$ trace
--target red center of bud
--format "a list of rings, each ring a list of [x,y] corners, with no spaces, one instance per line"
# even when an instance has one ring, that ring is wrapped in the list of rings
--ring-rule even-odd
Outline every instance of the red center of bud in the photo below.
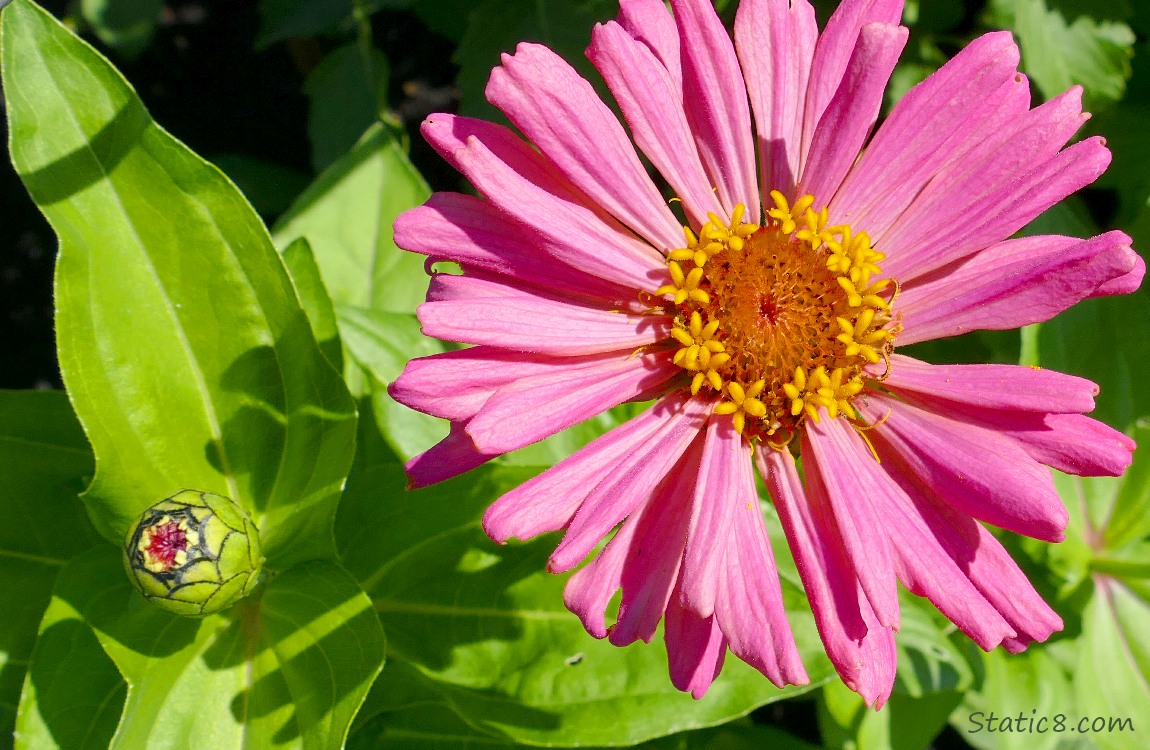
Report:
[[[173,568],[177,552],[186,551],[187,545],[186,532],[181,529],[176,521],[170,521],[164,524],[153,527],[150,531],[149,543],[145,551],[150,560],[161,564],[166,568]]]

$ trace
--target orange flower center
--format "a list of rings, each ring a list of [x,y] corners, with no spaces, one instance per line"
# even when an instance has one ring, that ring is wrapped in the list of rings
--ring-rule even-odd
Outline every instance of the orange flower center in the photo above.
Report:
[[[866,366],[888,359],[899,327],[890,314],[890,304],[898,287],[888,279],[871,280],[882,272],[878,264],[885,256],[871,248],[869,237],[845,225],[827,227],[827,211],[813,211],[814,198],[806,195],[792,206],[775,190],[765,225],[743,223],[744,206],[737,206],[729,223],[713,215],[697,236],[685,226],[687,246],[669,253],[667,266],[673,282],[655,291],[655,305],[674,308],[676,317],[672,337],[679,347],[674,362],[689,373],[692,394],[708,388],[724,396],[715,412],[733,415],[736,429],[750,440],[770,437],[772,443],[788,442],[803,418],[819,419],[819,410],[856,419],[851,401],[863,388]]]

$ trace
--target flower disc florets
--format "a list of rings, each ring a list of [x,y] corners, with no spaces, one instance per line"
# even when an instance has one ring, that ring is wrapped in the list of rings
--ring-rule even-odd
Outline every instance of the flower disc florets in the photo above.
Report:
[[[715,412],[733,415],[735,428],[749,440],[767,438],[776,443],[788,443],[803,418],[819,419],[819,408],[854,419],[858,418],[850,400],[864,389],[865,367],[888,359],[899,327],[890,315],[890,304],[898,287],[888,279],[877,279],[884,256],[872,247],[868,235],[845,225],[827,226],[827,210],[814,210],[815,199],[808,194],[792,205],[776,190],[764,225],[744,222],[745,206],[737,205],[728,223],[713,214],[697,235],[685,226],[686,246],[670,253],[666,262],[673,282],[654,291],[665,306],[677,310],[672,337],[679,346],[673,362],[689,372],[691,394],[710,388],[723,396]]]
[[[202,616],[226,609],[251,592],[258,581],[263,560],[257,530],[246,514],[230,499],[207,492],[184,490],[146,509],[127,535],[124,551],[126,567],[138,590],[150,601],[160,607],[183,615]]]

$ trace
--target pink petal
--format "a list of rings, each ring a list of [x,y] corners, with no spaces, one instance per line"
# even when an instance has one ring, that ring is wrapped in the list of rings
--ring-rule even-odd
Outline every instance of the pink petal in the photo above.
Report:
[[[618,621],[611,631],[609,638],[612,645],[623,646],[640,639],[650,642],[668,606],[679,574],[687,529],[691,513],[690,501],[702,456],[702,440],[701,436],[690,447],[677,466],[638,516],[638,526],[630,546],[621,581],[623,592],[619,607]]]
[[[726,650],[726,640],[714,616],[701,617],[679,603],[681,596],[676,595],[671,597],[667,608],[664,633],[672,684],[678,689],[692,694],[694,699],[702,699],[721,670]]]
[[[830,205],[831,223],[847,222],[880,238],[936,172],[955,157],[955,152],[981,142],[999,126],[1002,109],[1011,116],[1017,116],[1020,97],[1002,92],[1003,87],[1026,89],[1025,82],[1016,72],[1020,54],[1009,32],[992,32],[974,40],[945,65],[906,94],[882,124]],[[1020,107],[1025,113],[1029,100],[1028,92]]]
[[[571,358],[544,357],[487,346],[478,346],[410,360],[397,380],[388,386],[388,393],[398,402],[424,413],[454,421],[469,421],[496,391],[505,386],[525,378],[544,375],[554,378],[609,362],[615,362],[627,356],[612,353]]]
[[[942,502],[930,493],[920,491],[916,483],[892,467],[888,467],[889,474],[914,504],[914,509],[949,557],[959,564],[965,575],[1016,632],[1016,637],[1006,639],[1004,645],[1009,647],[1047,639],[1051,633],[1062,628],[1062,620],[1039,596],[1025,575],[993,535],[973,519]]]
[[[579,617],[587,632],[596,638],[605,638],[610,632],[605,624],[606,610],[612,597],[621,586],[624,568],[638,524],[638,515],[627,519],[602,552],[590,563],[574,573],[569,579],[564,590],[564,602],[568,609]]]
[[[894,226],[875,243],[888,255],[882,269],[904,283],[1010,236],[1048,207],[1097,178],[1109,163],[1109,155],[1099,138],[1084,140],[1061,152],[1057,151],[1088,118],[1081,111],[1081,90],[1076,88],[1009,122],[968,153],[938,173]]]
[[[683,605],[702,617],[709,617],[714,611],[722,571],[731,540],[731,525],[737,508],[758,503],[751,462],[741,435],[735,431],[730,418],[714,417],[707,424],[702,460],[696,485],[693,489],[692,514],[688,530],[680,583]]]
[[[873,394],[858,402],[864,418],[877,426],[868,433],[883,462],[914,478],[924,492],[933,493],[963,512],[1002,528],[1046,541],[1063,541],[1068,515],[1054,487],[1050,473],[1027,454],[1011,439],[991,431],[935,414],[885,396]]]
[[[699,150],[724,210],[724,218],[730,215],[735,205],[742,203],[752,220],[761,215],[754,145],[747,93],[732,41],[709,0],[670,0],[680,37],[684,92],[691,92],[684,100],[688,118],[696,137]]]
[[[542,298],[510,287],[466,277],[439,275],[434,280],[428,301],[418,307],[417,312],[424,334],[444,340],[475,344],[486,344],[519,351],[553,355],[582,355],[624,350],[630,351],[667,338],[671,319],[665,316],[637,315],[590,308]]]
[[[514,55],[502,55],[502,65],[493,69],[486,90],[487,99],[496,106],[578,187],[658,249],[669,251],[683,245],[682,229],[643,167],[630,140],[615,116],[585,80],[565,61],[546,47],[536,44],[520,43]]]
[[[410,459],[404,466],[409,479],[408,490],[428,486],[462,474],[498,456],[500,454],[486,454],[479,451],[464,430],[464,424],[452,422],[448,436],[426,451]]]
[[[841,539],[841,545],[881,625],[899,628],[899,607],[893,555],[883,520],[875,511],[872,501],[883,491],[876,480],[877,467],[872,456],[843,419],[830,418],[824,411],[819,422],[807,421],[801,438],[808,498],[830,508]]]
[[[682,68],[680,58],[680,41],[675,21],[662,0],[620,0],[620,13],[617,20],[620,25],[632,38],[645,44],[667,70],[671,78],[680,104],[683,98]]]
[[[971,583],[960,567],[963,561],[952,558],[940,544],[910,499],[878,464],[872,460],[878,493],[873,498],[877,513],[882,517],[895,554],[895,564],[899,579],[911,593],[927,598],[949,619],[982,648],[989,651],[1016,633],[998,612]]]
[[[1063,472],[1081,476],[1120,476],[1131,465],[1135,442],[1124,434],[1098,421],[1080,414],[1039,413],[980,407],[976,405],[952,402],[924,394],[913,394],[913,400],[925,408],[1013,438],[1032,459]]]
[[[1036,415],[1028,419],[1015,414],[1013,419],[995,420],[996,429],[1018,440],[1031,458],[1065,473],[1082,476],[1120,476],[1130,467],[1136,444],[1131,438],[1099,421],[1080,414],[1047,414],[1040,422]]]
[[[756,452],[760,469],[779,515],[814,615],[815,622],[829,658],[846,685],[861,695],[867,704],[880,708],[890,695],[896,674],[896,653],[892,629],[880,626],[839,546],[827,540],[836,536],[828,509],[805,498],[793,458],[789,452],[760,447]]]
[[[899,345],[966,333],[971,330],[1007,330],[1049,319],[1081,300],[1091,296],[1101,285],[1127,274],[1137,266],[1138,256],[1130,247],[1130,237],[1116,230],[1085,241],[1060,236],[1037,236],[1005,241],[987,249],[956,269],[925,282],[908,286],[899,296],[897,309],[902,315],[904,330],[899,336]]]
[[[788,196],[793,194],[798,175],[803,108],[818,31],[813,7],[805,0],[742,0],[737,11],[734,29],[737,50],[755,118],[760,159],[760,189],[765,196],[774,188]]]
[[[1099,392],[1098,386],[1089,380],[1050,370],[1012,365],[932,365],[903,355],[893,354],[890,361],[891,366],[882,385],[898,393],[918,394],[950,403],[996,409],[1008,409],[1038,412],[1088,412],[1094,410],[1094,398]]]
[[[464,302],[472,300],[495,299],[508,299],[512,300],[527,296],[533,299],[541,297],[548,301],[581,306],[569,298],[565,298],[558,295],[537,294],[537,290],[509,283],[472,275],[464,276],[445,273],[434,273],[430,282],[426,302]],[[591,309],[604,309],[601,304]]]
[[[690,220],[697,226],[707,223],[707,212],[722,214],[723,210],[701,161],[682,104],[682,93],[667,71],[647,46],[628,35],[619,25],[613,22],[595,27],[588,56],[605,79],[631,129],[635,141],[681,199]],[[680,230],[678,243],[685,244]],[[659,11],[670,21],[670,16],[664,10]]]
[[[878,116],[887,83],[908,37],[908,31],[905,27],[874,23],[863,27],[839,87],[817,125],[796,193],[814,195],[820,204],[829,202],[840,186],[848,171],[855,162]]]
[[[1135,267],[1127,274],[1103,283],[1091,294],[1091,298],[1097,297],[1129,294],[1140,288],[1146,271],[1146,265],[1144,259],[1139,255],[1135,256]]]
[[[902,15],[903,0],[844,0],[830,17],[817,43],[812,64],[803,121],[803,138],[800,172],[810,149],[815,131],[825,111],[838,90],[849,64],[862,28],[871,22],[897,25]]]
[[[691,398],[685,402],[665,402],[654,406],[653,411],[662,415],[663,424],[646,438],[645,443],[617,461],[611,472],[594,484],[586,484],[591,490],[568,525],[563,539],[549,559],[548,570],[554,573],[566,571],[578,565],[617,524],[650,501],[657,489],[680,461],[685,451],[703,429],[714,406],[713,399]]]
[[[736,656],[757,669],[779,687],[789,684],[801,685],[809,683],[784,608],[778,572],[757,498],[753,496],[750,502],[737,508],[716,603],[715,616],[729,642],[730,649]]]
[[[469,420],[497,388],[513,376],[515,360],[537,361],[533,356],[489,347],[476,347],[410,360],[397,380],[388,385],[388,394],[396,401],[415,410],[438,417],[458,421]]]
[[[468,195],[440,192],[432,195],[424,205],[405,212],[398,217],[394,226],[395,243],[406,250],[428,256],[431,261],[450,260],[472,268],[481,268],[533,284],[607,301],[611,307],[624,307],[637,302],[634,288],[615,284],[558,261],[554,255],[539,247],[540,239],[533,231],[510,219],[488,202]]]
[[[428,117],[421,129],[428,142],[496,206],[542,239],[541,248],[563,262],[610,281],[637,289],[655,289],[668,278],[662,255],[635,237],[561,177],[554,166],[507,130],[491,123],[443,114]]]
[[[551,372],[520,378],[496,391],[467,424],[467,431],[481,451],[503,453],[526,446],[637,397],[681,372],[671,361],[674,352],[666,350],[632,357],[623,352],[605,359],[596,359],[568,368],[558,376]]]
[[[669,410],[677,413],[684,406],[684,398],[670,396],[624,424],[604,434],[546,471],[500,497],[485,512],[483,520],[484,531],[494,540],[502,544],[512,537],[523,539],[564,528],[592,489],[616,470],[617,465],[635,451],[643,449],[652,436],[665,426]]]

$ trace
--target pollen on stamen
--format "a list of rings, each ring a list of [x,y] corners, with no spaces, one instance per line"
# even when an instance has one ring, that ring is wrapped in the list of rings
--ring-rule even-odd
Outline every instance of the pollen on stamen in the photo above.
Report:
[[[736,206],[729,222],[713,214],[697,232],[684,226],[685,246],[668,254],[668,270],[672,283],[656,290],[650,304],[673,309],[676,320],[670,338],[678,348],[672,361],[688,372],[687,387],[694,396],[707,388],[720,396],[715,413],[731,415],[735,428],[749,441],[782,434],[787,444],[803,419],[818,419],[821,410],[831,417],[858,418],[851,400],[864,389],[865,367],[888,359],[899,329],[889,307],[897,286],[881,276],[882,253],[874,248],[867,233],[845,225],[828,226],[828,211],[807,194],[792,203],[776,190],[771,192],[774,207],[768,209],[765,224],[750,223],[743,204]]]

